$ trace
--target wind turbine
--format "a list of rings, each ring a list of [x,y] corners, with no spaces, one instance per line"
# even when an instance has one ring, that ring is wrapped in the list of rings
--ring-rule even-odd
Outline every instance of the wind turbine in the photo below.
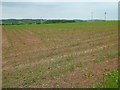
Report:
[[[107,12],[105,12],[104,15],[104,19],[106,22],[106,16]]]
[[[42,16],[41,18],[41,25],[42,23]]]
[[[93,21],[93,12],[91,12],[91,21]]]

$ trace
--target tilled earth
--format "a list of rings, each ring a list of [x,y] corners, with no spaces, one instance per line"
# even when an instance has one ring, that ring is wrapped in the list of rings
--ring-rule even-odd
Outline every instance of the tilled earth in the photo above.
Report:
[[[28,25],[30,26],[22,25],[3,25],[2,36],[2,41],[3,39],[2,46],[3,55],[2,53],[3,62],[2,60],[3,78],[3,86],[4,88],[9,87],[36,87],[41,88],[39,87],[52,88],[56,87],[71,88],[71,87],[78,88],[93,87],[99,82],[103,81],[104,75],[115,70],[117,70],[118,64],[118,35],[117,22],[115,21],[109,21],[107,22],[94,22],[90,23],[62,24],[39,25]]]

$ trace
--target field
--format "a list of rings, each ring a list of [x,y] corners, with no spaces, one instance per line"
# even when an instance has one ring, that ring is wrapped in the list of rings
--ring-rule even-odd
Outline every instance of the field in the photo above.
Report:
[[[51,87],[58,88],[81,88],[92,87],[90,88],[99,87],[105,87],[103,88],[112,87],[117,87],[118,77],[118,49],[118,21],[107,21],[105,22],[90,22],[74,23],[52,24],[42,24],[20,25],[3,25],[2,28],[2,56],[3,61],[2,62],[3,74],[2,72],[3,81],[2,83],[4,88],[13,87],[34,87],[34,88],[38,87],[53,88]],[[115,79],[110,77],[115,76]],[[108,85],[104,85],[108,83]]]

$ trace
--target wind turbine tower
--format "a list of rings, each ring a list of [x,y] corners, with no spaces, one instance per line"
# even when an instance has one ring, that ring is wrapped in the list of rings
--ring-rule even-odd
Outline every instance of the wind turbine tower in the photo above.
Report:
[[[106,15],[107,13],[105,11],[104,15],[104,19],[106,22]]]
[[[93,21],[93,12],[91,12],[91,21]]]
[[[43,22],[42,21],[42,17],[41,20],[41,25]]]

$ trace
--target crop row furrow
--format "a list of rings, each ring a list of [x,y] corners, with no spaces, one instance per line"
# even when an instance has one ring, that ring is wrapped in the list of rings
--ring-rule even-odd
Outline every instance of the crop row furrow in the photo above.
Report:
[[[95,43],[93,38],[93,42],[91,39],[92,43],[90,41],[90,40],[83,41],[85,42],[84,44],[82,40],[81,43],[74,44],[70,44],[68,48],[68,46],[60,47],[55,49],[55,48],[54,46],[52,50],[52,48],[50,49],[49,50],[49,51],[47,49],[46,50],[42,50],[37,48],[37,51],[36,49],[27,51],[28,52],[24,51],[26,52],[23,51],[16,54],[12,53],[9,53],[11,54],[7,57],[4,58],[7,58],[16,56],[20,56],[24,54],[30,55],[28,54],[37,53],[35,54],[42,52],[43,55],[45,51],[46,52],[47,50],[49,52],[50,51],[55,52],[57,51],[55,50],[60,51],[58,50],[62,51],[60,50],[65,49],[63,51],[65,52],[67,49],[68,53],[73,47],[73,50],[72,51],[77,49],[81,50],[80,49],[84,50],[84,48],[88,48],[99,45],[100,43],[102,46],[102,43],[107,42],[115,41],[114,42],[116,41],[117,43],[117,41],[116,37],[113,38],[112,36],[112,39],[107,36],[106,35],[105,40],[103,37],[99,38],[96,38],[95,41],[96,41]],[[57,52],[58,54],[63,52],[58,52]],[[89,41],[90,43],[88,43]]]

